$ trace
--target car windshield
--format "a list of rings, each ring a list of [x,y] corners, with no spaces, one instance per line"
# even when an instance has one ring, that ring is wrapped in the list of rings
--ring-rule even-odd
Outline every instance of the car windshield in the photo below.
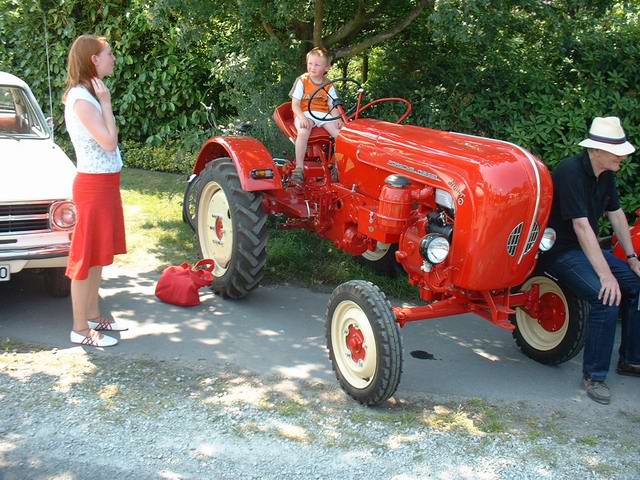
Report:
[[[28,137],[47,138],[49,134],[47,126],[44,124],[44,120],[32,103],[31,99],[22,88],[15,86],[0,85],[0,137],[11,137],[24,138]]]

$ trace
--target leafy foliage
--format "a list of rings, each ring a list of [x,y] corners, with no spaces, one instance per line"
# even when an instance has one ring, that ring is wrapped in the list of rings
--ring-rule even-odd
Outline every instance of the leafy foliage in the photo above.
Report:
[[[619,115],[632,142],[640,145],[640,102],[637,89],[640,81],[640,3],[628,0],[443,0],[428,2],[419,0],[385,1],[340,0],[307,2],[294,1],[133,0],[0,0],[0,68],[19,74],[29,82],[42,104],[48,95],[43,20],[47,17],[55,119],[60,119],[66,57],[71,42],[79,33],[94,32],[108,37],[118,58],[115,76],[109,80],[121,135],[139,166],[176,170],[185,160],[174,161],[180,150],[183,159],[197,150],[197,143],[211,134],[200,102],[212,103],[218,118],[235,117],[254,122],[253,135],[262,140],[277,157],[291,147],[270,121],[274,107],[285,100],[294,78],[301,73],[301,60],[312,44],[325,44],[342,56],[329,76],[338,77],[344,72],[364,82],[370,98],[399,95],[413,101],[414,111],[409,123],[505,139],[527,147],[552,167],[563,158],[577,151],[594,115]],[[623,205],[628,212],[640,207],[640,187],[637,161],[627,161],[618,176]],[[417,16],[392,35],[372,44],[364,53],[353,56],[363,42],[389,32],[421,7]],[[168,142],[166,156],[151,147]],[[136,150],[130,142],[145,142],[152,146]]]
[[[54,114],[58,130],[62,130],[62,96],[65,87],[67,54],[72,41],[82,33],[93,33],[107,37],[117,58],[115,74],[106,81],[111,90],[118,124],[123,138],[156,144],[189,129],[204,129],[205,113],[198,102],[222,87],[210,74],[215,60],[207,56],[206,35],[187,43],[180,36],[180,27],[166,19],[156,19],[144,1],[63,0],[58,2],[0,0],[0,39],[0,68],[17,74],[28,82],[40,102],[48,97],[47,64],[45,53],[44,21],[46,17],[50,60]]]

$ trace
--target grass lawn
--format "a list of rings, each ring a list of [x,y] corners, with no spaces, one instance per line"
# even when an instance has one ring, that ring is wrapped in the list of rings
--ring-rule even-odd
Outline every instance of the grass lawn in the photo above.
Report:
[[[181,263],[186,260],[192,263],[199,259],[199,251],[195,235],[182,220],[181,208],[186,176],[125,168],[122,172],[122,193],[127,234],[128,254],[117,257],[117,264],[144,271],[161,270],[168,265]],[[377,284],[390,296],[417,300],[417,290],[407,284],[405,276],[392,278],[375,273],[366,266],[356,262],[354,258],[336,249],[333,244],[305,231],[279,230],[272,226],[268,246],[268,259],[264,282],[269,283],[289,283],[310,286],[323,286],[331,290],[339,284],[352,279],[365,279]]]

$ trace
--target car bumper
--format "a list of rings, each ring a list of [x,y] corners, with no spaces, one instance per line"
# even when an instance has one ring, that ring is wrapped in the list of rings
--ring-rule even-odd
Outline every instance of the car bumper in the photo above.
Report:
[[[0,250],[0,264],[8,264],[12,274],[17,273],[24,269],[65,267],[67,263],[70,243],[60,244],[52,246],[45,246],[22,249]]]

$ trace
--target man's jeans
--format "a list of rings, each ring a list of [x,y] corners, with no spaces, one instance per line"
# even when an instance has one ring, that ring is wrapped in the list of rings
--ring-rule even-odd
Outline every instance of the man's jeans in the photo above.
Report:
[[[604,306],[598,296],[601,286],[599,278],[582,250],[571,250],[561,254],[548,264],[544,264],[545,270],[557,279],[579,297],[588,301],[590,305],[590,312],[586,327],[583,363],[583,373],[585,377],[598,381],[605,380],[609,369],[619,311],[622,315],[622,324],[621,343],[619,351],[619,361],[640,365],[640,307],[639,303],[640,279],[630,268],[626,262],[614,256],[609,251],[603,251],[604,256],[612,272],[619,284],[623,299],[620,306]]]

